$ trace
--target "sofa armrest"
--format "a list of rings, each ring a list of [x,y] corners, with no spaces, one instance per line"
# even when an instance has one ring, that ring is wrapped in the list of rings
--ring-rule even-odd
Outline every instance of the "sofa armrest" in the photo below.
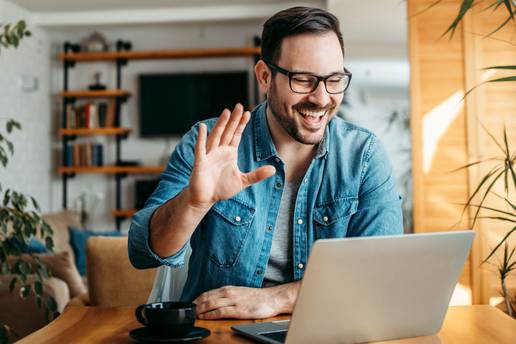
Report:
[[[89,295],[86,291],[85,293],[84,293],[72,298],[68,303],[65,308],[69,307],[70,306],[90,306]]]
[[[19,339],[33,332],[47,324],[46,320],[44,306],[40,310],[36,304],[33,291],[26,300],[20,297],[19,290],[22,285],[18,282],[14,291],[9,293],[9,283],[14,276],[12,275],[0,275],[0,310],[0,324],[7,324],[18,336],[14,339]],[[57,311],[61,313],[71,297],[68,286],[63,280],[54,277],[44,280],[43,284],[44,290],[44,297],[51,296],[54,298],[57,304]],[[31,275],[27,278],[29,283],[33,283],[35,279],[35,275]]]

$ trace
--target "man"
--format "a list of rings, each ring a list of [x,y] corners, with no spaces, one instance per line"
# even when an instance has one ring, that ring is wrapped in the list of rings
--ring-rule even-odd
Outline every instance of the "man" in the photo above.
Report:
[[[262,36],[262,58],[254,67],[260,90],[267,93],[267,101],[249,113],[239,104],[231,111],[225,109],[219,118],[196,124],[183,138],[172,155],[158,187],[148,201],[145,207],[134,216],[129,234],[129,256],[136,268],[156,267],[163,264],[174,267],[182,266],[188,245],[192,248],[187,278],[181,299],[197,303],[197,314],[200,319],[235,318],[264,318],[292,312],[311,248],[316,239],[402,233],[401,198],[396,191],[390,164],[382,146],[372,133],[335,117],[352,76],[343,66],[344,49],[338,21],[332,14],[320,9],[295,7],[277,13],[264,24]]]

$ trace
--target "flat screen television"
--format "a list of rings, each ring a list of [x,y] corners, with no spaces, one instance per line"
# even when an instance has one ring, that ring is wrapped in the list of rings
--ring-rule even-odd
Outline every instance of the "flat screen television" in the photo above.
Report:
[[[139,75],[139,109],[140,137],[162,137],[183,135],[198,121],[209,118],[219,116],[224,108],[233,109],[234,105],[239,102],[247,109],[249,105],[248,71],[237,71],[235,72],[200,73],[162,74],[145,74]]]

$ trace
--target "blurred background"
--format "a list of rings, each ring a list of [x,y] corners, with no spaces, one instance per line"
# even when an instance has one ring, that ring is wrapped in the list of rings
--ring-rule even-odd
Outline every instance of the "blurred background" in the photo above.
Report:
[[[405,232],[410,233],[474,228],[478,236],[453,300],[456,304],[499,303],[501,288],[498,257],[504,246],[497,246],[513,228],[516,178],[513,171],[516,118],[515,82],[490,82],[477,88],[466,97],[466,92],[480,84],[494,79],[514,77],[511,68],[485,69],[494,66],[513,66],[516,60],[514,20],[499,28],[508,15],[502,5],[484,12],[490,1],[461,17],[456,28],[444,34],[459,13],[461,1],[397,0],[256,1],[246,0],[91,0],[87,2],[64,0],[0,0],[0,24],[14,23],[24,18],[33,36],[24,39],[15,53],[4,49],[0,55],[0,125],[8,118],[17,118],[24,128],[14,139],[16,152],[7,171],[0,170],[1,182],[31,194],[40,202],[43,212],[57,212],[65,207],[80,212],[83,226],[95,230],[119,229],[126,233],[131,214],[140,207],[154,186],[160,170],[187,128],[201,116],[217,116],[222,102],[229,106],[240,100],[251,108],[264,98],[256,90],[253,72],[263,22],[277,11],[298,5],[326,8],[339,18],[345,42],[345,65],[354,75],[338,116],[374,131],[387,148],[404,202]],[[509,221],[495,221],[491,218],[473,220],[483,195],[487,195],[485,206],[504,212]],[[505,171],[491,189],[477,192],[478,183],[489,186],[492,180],[484,178],[493,171],[492,178]],[[495,248],[497,252],[486,265],[481,263]],[[488,162],[463,169],[459,167],[484,160]],[[105,128],[116,127],[119,131],[111,132]],[[515,242],[509,234],[507,242]]]

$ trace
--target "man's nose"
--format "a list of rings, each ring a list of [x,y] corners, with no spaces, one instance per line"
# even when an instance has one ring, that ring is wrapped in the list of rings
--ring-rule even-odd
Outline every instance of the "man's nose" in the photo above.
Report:
[[[326,106],[330,101],[330,96],[327,91],[325,87],[324,81],[320,80],[316,88],[313,92],[309,94],[309,100],[314,103],[318,104],[322,106]]]

